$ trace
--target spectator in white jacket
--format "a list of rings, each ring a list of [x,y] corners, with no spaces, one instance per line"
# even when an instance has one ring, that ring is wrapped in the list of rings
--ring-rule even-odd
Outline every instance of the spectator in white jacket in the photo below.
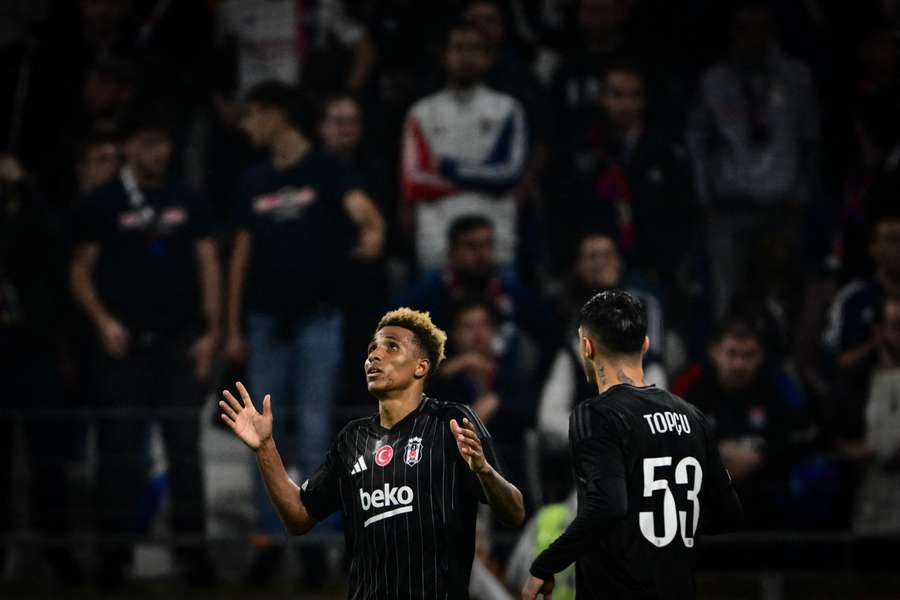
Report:
[[[483,215],[492,221],[495,229],[499,263],[506,266],[513,263],[516,240],[516,204],[512,191],[520,181],[527,158],[527,134],[524,112],[519,102],[511,96],[487,88],[481,83],[489,65],[484,37],[473,25],[462,23],[452,27],[448,33],[444,58],[447,76],[446,88],[420,100],[410,109],[405,123],[402,147],[402,183],[408,215],[414,217],[413,234],[419,267],[426,270],[442,267],[446,260],[447,229],[456,218],[468,214]]]

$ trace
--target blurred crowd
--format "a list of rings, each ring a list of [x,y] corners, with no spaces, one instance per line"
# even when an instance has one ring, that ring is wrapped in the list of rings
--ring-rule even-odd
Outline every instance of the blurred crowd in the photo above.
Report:
[[[88,429],[96,435],[95,519],[100,567],[110,585],[123,577],[145,524],[139,515],[149,470],[147,427],[159,426],[167,455],[173,531],[190,541],[175,547],[188,580],[209,583],[213,566],[203,544],[205,503],[199,417],[212,392],[241,376],[256,395],[272,393],[278,440],[294,440],[284,458],[303,477],[319,465],[337,424],[375,409],[361,374],[367,344],[380,313],[399,305],[426,310],[449,335],[449,358],[430,384],[436,398],[470,404],[492,432],[507,474],[524,490],[533,518],[513,556],[535,552],[571,513],[567,458],[568,415],[575,404],[594,394],[582,376],[574,320],[581,303],[599,290],[624,287],[642,299],[650,315],[646,379],[698,405],[717,425],[720,451],[745,504],[748,528],[900,532],[895,508],[900,500],[900,2],[649,0],[185,0],[6,0],[0,14],[0,379],[6,388],[0,410],[0,456],[27,459],[28,526],[50,538],[42,556],[63,579],[83,576],[65,540],[75,525],[66,506],[73,465],[83,463]],[[259,486],[257,529],[263,541],[281,535],[281,527]],[[263,581],[279,547],[263,543],[247,577]],[[24,525],[0,504],[0,548]],[[0,503],[11,503],[14,470],[3,465]],[[305,550],[308,566],[322,558]]]

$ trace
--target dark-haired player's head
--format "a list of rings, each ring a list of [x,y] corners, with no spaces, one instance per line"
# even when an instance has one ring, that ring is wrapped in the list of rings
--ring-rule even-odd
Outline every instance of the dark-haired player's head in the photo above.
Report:
[[[596,385],[598,381],[602,383],[603,371],[616,365],[627,365],[633,368],[641,368],[642,355],[649,349],[649,341],[647,337],[647,309],[639,299],[622,290],[613,289],[603,291],[595,295],[584,304],[579,315],[579,332],[582,356],[586,375],[589,383]]]
[[[646,101],[645,90],[645,77],[636,64],[623,61],[613,65],[607,69],[604,78],[603,92],[600,99],[602,107],[607,119],[614,131],[625,133],[640,127],[644,124]]]
[[[596,290],[614,288],[621,284],[624,268],[622,257],[617,244],[610,235],[603,233],[589,233],[584,236],[580,242],[574,268],[574,274],[579,285],[590,290]]]
[[[709,358],[716,371],[718,381],[722,388],[729,391],[735,391],[743,389],[750,385],[757,376],[765,358],[765,350],[761,323],[751,316],[733,316],[725,319],[717,328],[709,348]]]
[[[872,224],[871,235],[870,253],[881,276],[900,283],[900,210],[895,206],[895,202],[885,203],[886,204],[875,217]]]
[[[308,138],[310,130],[311,110],[307,107],[301,94],[294,86],[276,80],[262,81],[250,89],[244,101],[244,110],[240,122],[241,129],[248,137],[253,145],[259,147],[271,147],[277,136],[286,130],[293,129]]]
[[[493,345],[500,322],[500,318],[495,307],[488,299],[481,297],[467,297],[458,301],[452,306],[450,316],[450,338],[454,349],[457,354],[473,352],[487,356],[493,354]]]
[[[407,390],[412,386],[418,386],[423,389],[427,377],[433,373],[444,359],[447,336],[444,331],[434,325],[428,313],[404,307],[386,313],[379,322],[369,346],[366,360],[364,364],[368,390],[379,400]]]
[[[359,103],[353,95],[342,93],[329,98],[323,103],[318,126],[318,132],[325,148],[334,153],[341,154],[350,154],[358,147],[362,139],[363,125],[362,111]]]
[[[460,217],[452,222],[448,230],[448,264],[452,272],[466,285],[476,287],[485,285],[495,273],[496,267],[496,250],[494,226],[490,220],[480,215],[472,215]]]
[[[172,126],[171,115],[165,102],[161,100],[149,100],[131,108],[122,119],[121,128],[122,148],[126,164],[131,168],[139,182],[146,185],[159,185],[164,182],[171,159],[172,149]]]
[[[465,89],[473,87],[481,82],[489,67],[489,57],[485,38],[481,31],[473,25],[464,21],[459,21],[450,27],[447,33],[444,55],[444,63],[449,87],[457,89]]]

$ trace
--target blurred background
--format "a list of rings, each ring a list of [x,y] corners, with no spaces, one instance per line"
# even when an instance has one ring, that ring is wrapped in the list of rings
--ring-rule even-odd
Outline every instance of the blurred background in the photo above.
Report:
[[[341,520],[335,516],[298,541],[286,538],[261,491],[251,454],[219,423],[215,401],[221,389],[243,379],[255,397],[272,392],[279,447],[294,476],[301,481],[320,463],[333,435],[348,419],[376,411],[361,373],[366,345],[381,313],[402,304],[425,310],[449,333],[449,358],[430,383],[433,396],[472,405],[496,439],[504,471],[525,493],[530,521],[516,532],[480,519],[472,598],[502,600],[521,588],[531,560],[574,516],[567,447],[568,413],[592,392],[581,375],[574,321],[581,303],[599,290],[620,286],[639,296],[648,307],[651,347],[645,361],[646,378],[699,406],[717,424],[720,450],[744,503],[748,519],[742,532],[702,542],[699,579],[702,598],[900,598],[900,214],[900,73],[897,68],[900,2],[661,0],[179,0],[4,0],[0,5],[0,368],[0,594],[3,598],[176,597],[342,598],[346,592]],[[570,573],[561,575],[555,598],[574,597]]]

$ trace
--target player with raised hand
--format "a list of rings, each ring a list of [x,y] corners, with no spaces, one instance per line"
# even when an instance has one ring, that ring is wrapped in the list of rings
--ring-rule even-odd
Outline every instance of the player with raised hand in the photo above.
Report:
[[[443,359],[446,336],[426,314],[405,308],[387,313],[378,324],[364,366],[368,390],[378,401],[378,414],[352,421],[338,433],[317,472],[299,487],[288,476],[272,436],[271,397],[265,395],[260,414],[244,385],[237,383],[240,401],[228,390],[219,404],[223,420],[245,444],[254,450],[269,496],[288,532],[300,536],[334,511],[343,511],[346,546],[351,559],[349,578],[351,598],[466,599],[474,553],[476,512],[479,500],[489,504],[498,522],[517,527],[525,519],[521,492],[501,475],[490,436],[473,412],[463,405],[441,402],[423,395],[425,381]]]
[[[596,386],[600,395],[579,404],[571,414],[569,436],[578,497],[577,515],[562,535],[533,561],[530,578],[522,592],[523,600],[551,599],[555,574],[576,562],[576,593],[578,598],[653,599],[689,599],[695,597],[694,574],[697,536],[733,530],[742,516],[741,505],[719,456],[712,426],[696,408],[664,390],[643,384],[642,357],[649,347],[646,312],[640,301],[623,291],[611,290],[594,295],[581,309],[579,327],[580,349],[588,382]]]

